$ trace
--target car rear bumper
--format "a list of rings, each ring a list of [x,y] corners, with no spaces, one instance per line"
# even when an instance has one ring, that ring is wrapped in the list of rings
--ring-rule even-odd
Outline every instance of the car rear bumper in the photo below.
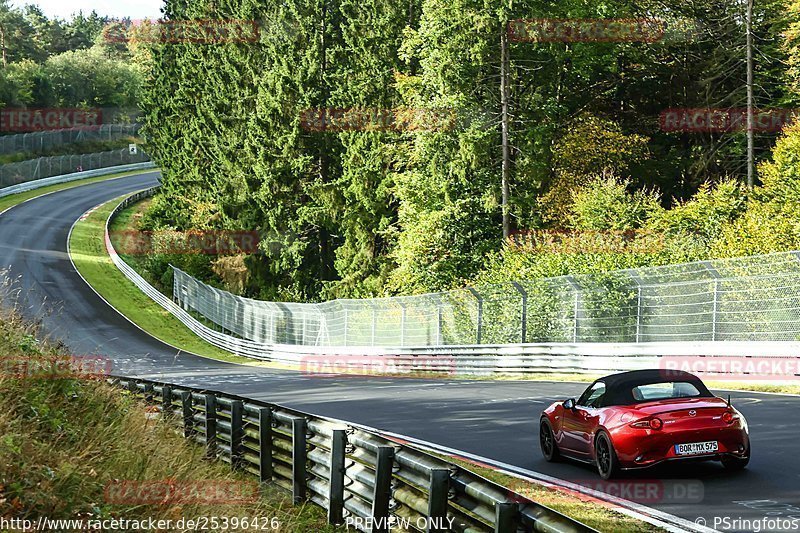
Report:
[[[629,439],[622,442],[620,446],[615,446],[621,469],[627,469],[645,468],[669,461],[699,461],[720,460],[723,456],[736,457],[746,457],[749,453],[749,437],[743,428],[717,428],[712,431],[698,431],[674,433],[669,432],[658,434],[654,432],[634,440]],[[675,451],[675,444],[707,441],[717,441],[718,449],[714,452],[689,455],[678,455]]]

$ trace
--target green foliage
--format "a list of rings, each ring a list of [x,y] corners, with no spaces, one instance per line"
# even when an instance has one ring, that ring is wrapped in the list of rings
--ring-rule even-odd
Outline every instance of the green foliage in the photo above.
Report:
[[[629,230],[642,227],[648,219],[661,214],[660,200],[657,193],[640,190],[628,193],[630,182],[623,182],[613,179],[597,179],[574,191],[572,201],[571,212],[569,218],[571,227],[581,230]]]
[[[543,213],[548,221],[562,225],[569,222],[568,211],[572,202],[571,195],[575,189],[583,187],[595,179],[611,179],[618,176],[627,176],[628,171],[633,164],[642,162],[648,157],[647,138],[641,135],[623,133],[619,125],[610,121],[584,115],[571,122],[565,133],[555,144],[553,151],[553,182],[546,193],[541,199]]]
[[[166,43],[147,45],[132,55],[149,70],[143,98],[149,149],[163,169],[163,188],[144,221],[152,228],[205,228],[258,230],[262,236],[261,251],[245,259],[249,274],[244,294],[267,299],[306,299],[357,297],[449,289],[471,281],[542,276],[690,260],[722,252],[712,244],[748,217],[747,194],[736,182],[744,149],[742,133],[711,135],[663,132],[658,125],[658,113],[669,107],[739,107],[743,98],[740,6],[716,0],[695,3],[559,2],[488,0],[419,0],[398,3],[346,0],[233,0],[186,2],[167,0],[166,19],[252,19],[264,21],[257,43]],[[520,18],[632,18],[662,16],[669,24],[668,36],[657,42],[508,43],[510,210],[514,228],[566,227],[584,234],[565,236],[566,245],[581,249],[590,233],[594,250],[567,254],[549,247],[515,247],[503,242],[501,226],[501,38],[510,20]],[[438,109],[457,117],[452,126],[432,131],[386,131],[316,132],[302,127],[302,111],[321,108],[392,109]],[[783,58],[792,55],[774,39],[790,22],[779,0],[757,4],[755,33],[765,38],[758,73],[763,106],[792,102],[781,71]],[[202,264],[190,273],[219,282]],[[773,141],[765,134],[757,138],[759,154]],[[633,240],[614,233],[637,229]]]

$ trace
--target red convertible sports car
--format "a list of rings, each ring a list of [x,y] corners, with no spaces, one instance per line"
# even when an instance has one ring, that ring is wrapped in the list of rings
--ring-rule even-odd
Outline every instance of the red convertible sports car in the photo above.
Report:
[[[553,404],[542,412],[540,424],[540,446],[545,459],[551,461],[566,457],[594,464],[603,479],[609,479],[622,470],[645,468],[667,461],[682,460],[719,460],[728,469],[742,469],[749,463],[750,447],[747,423],[744,417],[726,401],[711,394],[699,378],[686,372],[670,370],[640,370],[607,376],[592,383],[577,400],[571,399]]]

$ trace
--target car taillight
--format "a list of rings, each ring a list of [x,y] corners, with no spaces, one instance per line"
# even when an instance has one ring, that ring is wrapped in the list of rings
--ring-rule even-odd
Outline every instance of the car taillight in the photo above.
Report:
[[[642,420],[632,423],[631,427],[641,428],[648,429],[659,430],[663,427],[663,423],[661,419],[656,417],[650,419]]]
[[[722,418],[723,422],[730,424],[737,418],[739,418],[730,411],[725,411],[727,412],[723,413]]]

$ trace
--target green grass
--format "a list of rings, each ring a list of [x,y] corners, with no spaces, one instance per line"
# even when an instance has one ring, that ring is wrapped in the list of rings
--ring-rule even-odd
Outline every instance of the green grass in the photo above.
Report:
[[[97,182],[148,172],[152,172],[154,170],[148,170],[144,171],[139,170],[102,176],[88,178],[65,183],[56,184],[0,198],[0,213],[9,208],[36,197],[53,192],[69,189],[80,186]]]
[[[302,533],[310,531],[331,532],[345,530],[327,525],[324,510],[311,504],[292,505],[290,493],[271,484],[258,487],[257,478],[239,471],[233,472],[226,462],[204,460],[204,447],[185,439],[159,416],[152,418],[146,405],[125,392],[100,380],[21,371],[23,360],[29,369],[37,363],[59,360],[69,364],[65,354],[37,340],[35,331],[10,312],[0,312],[0,431],[0,517],[35,521],[39,518],[99,520],[116,518],[140,520],[150,517],[156,520],[207,517],[244,517],[275,518],[280,524],[278,531]],[[169,484],[210,488],[192,493],[200,496],[181,502],[162,501],[157,503],[125,501],[125,492],[117,492],[116,501],[105,496],[109,483],[163,487]],[[214,501],[214,487],[242,487],[249,498],[233,502]],[[8,295],[8,285],[0,281],[0,295],[0,299]],[[193,531],[197,529],[173,527],[171,531]]]
[[[452,456],[436,454],[445,460],[453,462],[489,480],[511,489],[526,499],[546,506],[599,531],[623,531],[633,533],[639,533],[660,532],[664,530],[645,522],[638,520],[592,501],[588,496],[584,498],[571,492],[557,490],[476,464],[471,461]],[[594,474],[589,472],[586,476],[590,477]]]
[[[104,204],[85,219],[77,222],[70,237],[69,246],[70,255],[80,273],[94,289],[116,309],[146,332],[159,339],[184,351],[219,360],[236,363],[259,364],[250,359],[237,356],[208,344],[197,336],[167,311],[143,293],[118,270],[106,252],[104,244],[104,231],[106,222],[112,211],[125,195]]]

